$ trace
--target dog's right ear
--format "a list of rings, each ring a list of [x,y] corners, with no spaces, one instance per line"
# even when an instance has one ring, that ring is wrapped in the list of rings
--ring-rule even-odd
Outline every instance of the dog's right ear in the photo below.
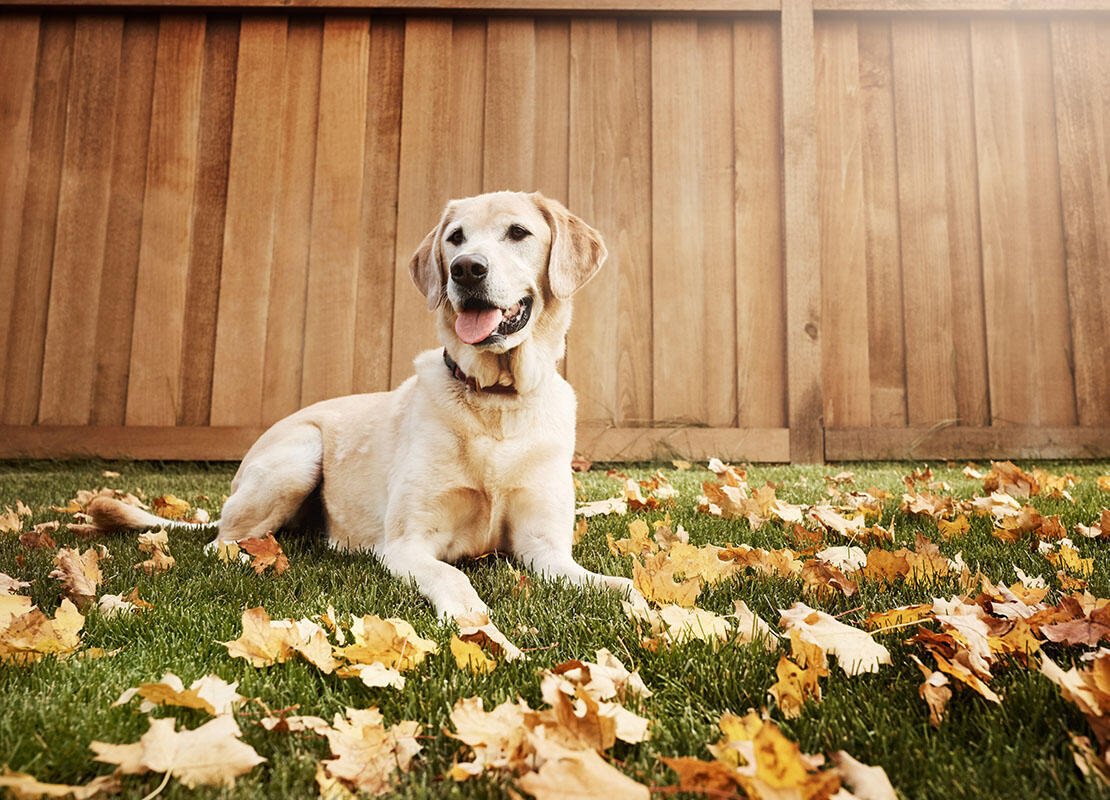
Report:
[[[428,310],[436,310],[445,300],[444,279],[440,256],[440,235],[447,221],[446,214],[441,222],[426,235],[410,260],[409,269],[413,281],[427,299]]]

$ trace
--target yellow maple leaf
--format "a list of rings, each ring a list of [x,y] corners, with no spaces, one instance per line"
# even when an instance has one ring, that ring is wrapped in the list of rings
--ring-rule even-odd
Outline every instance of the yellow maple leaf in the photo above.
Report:
[[[117,775],[100,776],[83,785],[69,785],[41,782],[29,774],[14,771],[4,768],[0,776],[0,789],[7,789],[13,798],[24,800],[43,798],[72,798],[72,800],[92,800],[99,797],[120,793],[121,785]]]
[[[470,641],[464,641],[457,636],[453,635],[450,644],[450,648],[458,667],[479,674],[492,672],[498,664],[493,659],[489,658],[477,643]]]
[[[386,729],[381,715],[377,708],[347,709],[345,717],[337,714],[332,726],[322,730],[328,741],[334,758],[322,761],[325,776],[340,781],[348,789],[373,795],[383,794],[391,790],[395,772],[408,770],[414,756],[422,749],[416,738],[421,727],[416,721],[402,721]]]
[[[84,624],[84,618],[73,603],[64,598],[53,619],[48,618],[39,608],[31,606],[25,613],[11,615],[0,630],[0,663],[27,664],[38,660],[45,655],[54,655],[64,657],[74,652],[80,644],[80,631]]]
[[[351,629],[353,643],[335,650],[336,654],[353,663],[366,663],[377,662],[402,672],[408,671],[422,662],[426,655],[438,651],[438,646],[434,641],[418,636],[410,624],[403,619],[395,618],[384,619],[375,615],[366,615],[354,620]]]
[[[668,552],[661,552],[645,559],[642,565],[638,560],[633,563],[633,585],[647,600],[660,604],[675,604],[685,607],[693,607],[701,588],[701,580],[696,577],[680,581],[676,579],[677,565],[669,559]]]
[[[64,595],[72,601],[81,609],[85,609],[95,598],[98,586],[103,580],[103,575],[98,562],[110,559],[107,549],[100,545],[100,548],[89,548],[82,554],[75,548],[60,548],[54,559],[55,568],[49,575],[61,582]]]
[[[157,706],[177,706],[202,710],[214,716],[230,714],[235,706],[247,700],[236,692],[238,682],[229,684],[214,674],[209,674],[195,681],[186,689],[182,681],[176,674],[166,672],[160,681],[144,683],[124,691],[112,705],[117,706],[126,704],[136,696],[144,698],[139,710],[145,714]]]
[[[187,518],[191,509],[191,505],[186,501],[179,498],[171,494],[153,498],[152,503],[154,513],[158,516],[173,520],[182,520]]]

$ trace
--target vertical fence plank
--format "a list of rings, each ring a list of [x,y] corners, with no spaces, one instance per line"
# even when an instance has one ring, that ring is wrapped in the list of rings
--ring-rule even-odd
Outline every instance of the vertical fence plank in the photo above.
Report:
[[[790,453],[792,462],[812,463],[824,461],[822,407],[820,239],[818,216],[813,9],[811,0],[782,0],[781,32],[784,191],[783,196],[784,252],[786,287]]]
[[[700,168],[698,182],[701,194],[702,262],[706,292],[701,312],[709,346],[698,349],[704,375],[706,398],[705,422],[711,426],[734,427],[737,422],[736,327],[734,221],[735,196],[734,155],[733,31],[729,21],[702,20],[698,26],[697,52],[699,57],[700,145]]]
[[[32,13],[8,13],[0,17],[0,48],[7,56],[0,64],[0,375],[10,376],[5,367],[9,331],[7,323],[12,317],[23,217],[22,209],[26,192],[30,158],[30,136],[40,33],[40,16]],[[3,409],[5,388],[0,385],[0,413]],[[10,378],[0,383],[12,382]]]
[[[971,23],[976,131],[978,154],[984,281],[989,354],[991,411],[994,423],[1064,426],[1076,423],[1075,395],[1069,367],[1070,345],[1062,233],[1048,30],[1042,20],[1021,21],[976,19]]]
[[[951,324],[954,307],[948,272],[949,248],[947,182],[961,177],[948,174],[945,152],[945,86],[940,85],[936,24],[934,20],[894,20],[892,27],[895,87],[895,119],[898,159],[900,224],[907,381],[907,416],[911,425],[951,422],[957,420],[955,363]]]
[[[860,19],[858,31],[864,231],[866,245],[868,317],[868,348],[871,418],[867,424],[883,427],[903,427],[906,422],[905,374],[905,343],[903,335],[902,274],[899,248],[898,187],[894,125],[893,71],[889,20]]]
[[[526,18],[496,17],[489,20],[487,33],[482,185],[483,191],[511,190],[528,191],[534,186],[535,142],[537,85],[536,76],[535,30],[533,20]]]
[[[396,386],[412,374],[412,359],[420,350],[436,345],[433,323],[424,299],[413,285],[408,268],[412,253],[437,222],[447,199],[478,194],[482,186],[485,52],[485,23],[481,20],[410,17],[406,20],[397,232],[392,348],[391,386]]]
[[[360,231],[369,52],[369,24],[365,18],[328,16],[324,24],[308,286],[302,390],[302,402],[306,404],[351,392],[353,387],[355,321],[359,263]]]
[[[115,111],[120,70],[123,21],[119,16],[107,19],[82,15],[76,18],[72,76],[70,86],[50,292],[39,411],[40,424],[88,424],[93,393],[95,338],[108,213]]]
[[[370,76],[364,185],[361,264],[359,277],[354,379],[356,391],[376,391],[389,389],[391,344],[396,252],[397,209],[404,38],[403,21],[387,17],[375,18],[371,29]]]
[[[821,230],[822,342],[823,409],[827,428],[866,427],[871,421],[868,322],[869,318],[862,160],[859,56],[856,21],[852,19],[832,19],[821,24],[815,31],[815,77],[817,117],[818,191]]]
[[[239,33],[239,18],[233,16],[209,15],[206,28],[197,159],[197,170],[181,350],[181,383],[178,420],[182,425],[208,425],[211,421],[211,405],[220,285],[222,266],[235,91]]]
[[[96,325],[95,368],[90,422],[95,425],[123,425],[125,415],[136,280],[139,254],[158,32],[158,19],[143,15],[128,18],[125,23],[120,66],[120,79],[114,124],[114,137],[105,248]]]
[[[1102,426],[1110,425],[1110,371],[1105,368],[1110,359],[1106,335],[1110,328],[1110,145],[1110,72],[1107,68],[1105,54],[1110,51],[1110,21],[1055,20],[1051,23],[1055,108],[1065,232],[1071,327],[1074,346],[1075,387],[1079,425]]]
[[[259,425],[262,421],[264,357],[274,240],[276,186],[273,176],[278,173],[282,128],[273,122],[283,118],[284,74],[287,28],[285,17],[247,16],[241,22],[230,155],[211,399],[211,425]]]
[[[58,16],[44,19],[41,30],[34,90],[29,161],[17,256],[14,260],[15,276],[11,314],[8,320],[7,353],[4,363],[9,380],[0,381],[3,401],[0,417],[4,423],[28,425],[36,421],[40,393],[59,188],[61,177],[65,135],[65,114],[72,64],[74,25],[72,17]]]
[[[205,20],[201,15],[163,15],[159,32],[139,262],[128,391],[126,421],[129,425],[174,425],[177,421],[181,382],[181,344],[183,335],[196,176],[201,86],[204,57]]]
[[[652,21],[652,237],[653,405],[655,418],[660,421],[705,422],[708,415],[708,387],[699,366],[713,354],[706,352],[707,330],[704,315],[708,287],[703,267],[705,247],[704,210],[698,181],[692,178],[701,174],[702,150],[700,123],[703,117],[697,23],[691,20],[656,19]]]
[[[543,113],[536,115],[534,158],[532,169],[533,183],[527,189],[534,189],[563,203],[567,203],[568,174],[570,67],[569,21],[556,18],[537,18],[535,22],[535,95],[542,105]]]
[[[320,73],[322,46],[322,19],[295,17],[289,20],[283,88],[285,93],[281,121],[281,154],[275,175],[277,202],[264,360],[262,420],[264,424],[272,423],[298,409],[301,404],[302,367],[312,211],[313,183],[319,110]]]
[[[651,387],[650,196],[642,187],[650,184],[650,29],[646,24],[599,20],[576,20],[571,23],[569,181],[567,198],[570,208],[603,233],[610,256],[600,272],[575,298],[576,315],[568,337],[567,377],[579,394],[579,418],[582,422],[615,424],[620,420],[644,421],[650,418]],[[612,203],[612,197],[623,197],[622,203]]]
[[[782,109],[778,77],[780,69],[778,21],[765,19],[751,19],[735,23],[733,53],[734,114],[735,180],[736,358],[738,421],[740,427],[785,427],[787,418],[786,337],[782,244]]]

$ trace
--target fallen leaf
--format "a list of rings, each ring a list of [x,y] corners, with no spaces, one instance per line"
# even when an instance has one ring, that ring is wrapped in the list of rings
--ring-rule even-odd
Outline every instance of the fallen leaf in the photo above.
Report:
[[[217,717],[192,730],[176,730],[176,720],[172,717],[149,719],[149,729],[138,742],[131,744],[113,744],[95,741],[90,744],[95,760],[118,765],[121,774],[142,774],[150,771],[168,773],[189,788],[205,785],[231,787],[237,777],[248,772],[265,760],[250,746],[240,740],[241,732],[233,717],[227,715]]]
[[[0,607],[0,663],[27,664],[38,660],[45,655],[54,655],[64,657],[76,651],[80,644],[80,632],[84,624],[84,618],[73,603],[64,598],[53,619],[48,618],[40,609],[32,606],[23,613],[11,613],[12,609],[5,610]],[[20,596],[0,596],[0,602],[6,597],[12,598]],[[10,613],[6,622],[2,618]],[[29,602],[29,597],[21,600]]]
[[[881,664],[891,664],[889,651],[864,631],[845,624],[823,612],[815,610],[800,602],[783,611],[780,623],[787,630],[798,629],[802,639],[823,649],[836,658],[839,665],[850,677],[865,672],[877,672]]]
[[[289,562],[280,545],[272,534],[268,532],[264,537],[242,540],[237,543],[240,549],[251,555],[252,559],[251,565],[256,574],[262,574],[266,569],[273,568],[274,575],[282,575],[289,567]]]
[[[576,509],[576,516],[587,518],[600,515],[607,515],[611,514],[624,515],[628,513],[628,505],[626,500],[622,497],[618,497],[581,504]]]
[[[138,547],[141,552],[149,554],[150,558],[135,565],[135,569],[139,569],[149,575],[159,574],[167,571],[175,565],[176,561],[169,553],[168,540],[168,532],[164,529],[159,529],[138,534]]]
[[[99,549],[89,548],[82,554],[75,548],[60,548],[54,559],[55,568],[49,576],[61,582],[63,594],[72,601],[80,609],[84,610],[95,598],[99,584],[103,581],[103,575],[99,565],[100,561],[110,558],[106,549],[102,545]]]
[[[932,670],[927,667],[915,656],[911,655],[912,659],[918,666],[925,678],[918,690],[919,695],[927,704],[930,714],[930,724],[935,728],[940,726],[945,713],[947,704],[953,694],[949,686],[950,681],[947,676],[941,672]]]
[[[459,669],[465,669],[478,674],[491,672],[497,667],[497,662],[487,656],[480,646],[474,642],[461,640],[458,636],[452,636],[450,648]]]
[[[186,501],[179,498],[171,494],[163,495],[152,500],[153,511],[156,515],[167,519],[176,520],[183,520],[187,518],[191,509],[191,505]]]
[[[518,781],[519,786],[538,800],[570,800],[592,798],[600,800],[648,800],[650,793],[648,787],[633,780],[605,761],[593,750],[568,750],[558,758],[545,761],[538,771],[526,773]]]
[[[83,785],[68,785],[42,782],[28,774],[4,769],[0,776],[0,789],[7,789],[15,800],[37,800],[41,798],[72,798],[72,800],[92,800],[99,797],[116,794],[122,790],[119,778],[115,775],[100,776]]]
[[[20,590],[30,586],[29,582],[19,580],[4,573],[0,573],[0,596],[7,595],[11,595]]]
[[[396,618],[384,619],[375,615],[366,615],[353,621],[351,628],[353,643],[335,650],[335,654],[350,662],[363,664],[377,662],[401,672],[405,672],[420,664],[428,654],[435,653],[439,649],[435,642],[418,636],[410,624],[404,620]]]
[[[177,706],[202,710],[214,716],[230,714],[237,705],[247,700],[236,691],[239,682],[229,684],[215,674],[208,674],[196,680],[186,689],[177,675],[167,671],[159,682],[147,683],[125,690],[112,705],[119,706],[128,703],[136,696],[141,697],[140,711],[146,713],[158,706]]]
[[[356,710],[348,708],[345,716],[336,714],[332,727],[321,730],[328,740],[333,757],[322,762],[326,776],[342,781],[348,789],[373,795],[385,794],[392,788],[395,773],[408,771],[413,757],[422,749],[416,738],[421,726],[415,721],[402,721],[387,729],[377,708]]]
[[[683,580],[676,579],[677,565],[669,559],[668,552],[661,552],[644,559],[642,565],[638,559],[633,562],[633,585],[647,600],[660,604],[675,604],[685,607],[693,607],[701,588],[701,581],[697,577]]]
[[[863,764],[841,749],[833,755],[833,760],[843,783],[859,800],[898,800],[897,795],[882,767]]]

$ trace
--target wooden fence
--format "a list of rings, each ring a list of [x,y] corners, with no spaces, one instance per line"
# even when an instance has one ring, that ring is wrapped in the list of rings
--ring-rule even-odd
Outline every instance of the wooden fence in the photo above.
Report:
[[[499,188],[538,189],[565,202],[606,236],[610,262],[578,298],[564,370],[579,394],[579,450],[593,458],[637,459],[678,455],[774,461],[903,457],[1110,456],[1110,4],[1056,0],[782,0],[654,0],[392,3],[252,1],[231,4],[177,0],[161,8],[115,0],[80,9],[70,0],[21,6],[0,4],[0,454],[236,459],[263,427],[307,403],[338,394],[392,388],[409,374],[412,355],[433,343],[430,318],[407,274],[408,257],[448,199]]]

